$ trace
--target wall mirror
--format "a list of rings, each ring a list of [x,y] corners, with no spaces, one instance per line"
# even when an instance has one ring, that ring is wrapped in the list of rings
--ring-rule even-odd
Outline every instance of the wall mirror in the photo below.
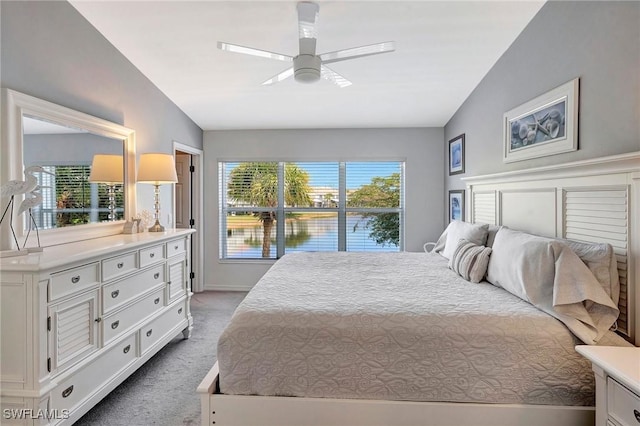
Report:
[[[20,246],[24,244],[30,226],[38,228],[41,247],[120,233],[124,219],[135,215],[135,142],[134,131],[120,125],[8,89],[3,89],[2,134],[1,183],[14,179],[25,180],[25,171],[32,166],[40,166],[41,170],[32,172],[38,181],[38,196],[42,196],[42,202],[32,209],[34,225],[28,212],[18,215],[18,207],[25,196],[15,196],[13,227]],[[94,156],[108,156],[118,161],[110,166],[111,170],[120,167],[120,176],[116,182],[105,182],[91,174]],[[2,250],[15,248],[16,243],[5,220],[0,228],[1,246]],[[33,230],[27,242],[27,247],[38,245]],[[8,199],[3,199],[1,208],[5,209]]]

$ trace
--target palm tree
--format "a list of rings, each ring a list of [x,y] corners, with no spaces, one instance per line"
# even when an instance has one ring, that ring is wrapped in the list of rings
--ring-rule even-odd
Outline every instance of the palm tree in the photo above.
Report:
[[[262,257],[266,258],[270,257],[271,239],[271,232],[276,220],[276,209],[278,205],[278,163],[272,162],[244,162],[235,167],[230,173],[228,180],[227,194],[230,199],[246,203],[251,206],[271,208],[271,211],[255,212],[254,215],[258,217],[263,224]],[[287,207],[310,206],[312,202],[310,197],[309,176],[307,172],[301,169],[294,164],[286,163],[284,171],[284,202]]]

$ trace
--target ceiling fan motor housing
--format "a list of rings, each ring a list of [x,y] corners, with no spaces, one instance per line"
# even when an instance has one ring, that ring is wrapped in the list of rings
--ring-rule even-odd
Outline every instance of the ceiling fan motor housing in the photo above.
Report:
[[[314,82],[320,79],[321,73],[320,71],[321,67],[321,60],[319,56],[307,54],[301,54],[293,59],[294,67],[294,77],[296,81],[306,83]]]

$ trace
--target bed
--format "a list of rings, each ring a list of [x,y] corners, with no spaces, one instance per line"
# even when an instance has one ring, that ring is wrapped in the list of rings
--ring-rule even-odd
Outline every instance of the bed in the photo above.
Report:
[[[628,345],[635,339],[633,309],[635,267],[631,253],[632,226],[625,225],[625,251],[610,235],[576,239],[590,243],[604,242],[615,251],[616,280],[620,274],[619,295],[602,298],[601,305],[588,307],[599,319],[589,326],[574,319],[583,315],[566,309],[559,313],[550,308],[547,295],[527,288],[528,283],[509,287],[516,278],[495,272],[506,269],[487,264],[486,280],[473,284],[451,265],[452,247],[440,247],[439,254],[416,253],[374,254],[342,253],[298,253],[284,256],[269,270],[238,308],[218,344],[218,361],[200,385],[203,424],[295,424],[520,424],[593,424],[594,386],[589,362],[574,351],[577,344]],[[603,194],[610,205],[612,193],[624,195],[627,210],[637,189],[637,157],[621,156],[613,160],[566,166],[562,177],[556,169],[551,187],[548,171],[538,170],[507,176],[489,176],[468,181],[470,217],[498,225],[507,225],[491,237],[498,243],[487,263],[507,255],[514,249],[498,239],[513,238],[511,228],[524,229],[520,236],[539,234],[555,237],[576,237],[569,200],[576,191],[592,200]],[[578,255],[564,250],[565,243],[547,242],[544,251],[552,263],[574,262]],[[554,212],[539,211],[542,202],[551,200]],[[572,291],[589,277],[554,292]],[[532,217],[522,220],[522,210],[528,203]],[[618,333],[607,330],[614,321],[620,329]],[[481,245],[490,245],[486,234]],[[568,277],[580,275],[572,269]],[[546,273],[538,267],[536,274]]]

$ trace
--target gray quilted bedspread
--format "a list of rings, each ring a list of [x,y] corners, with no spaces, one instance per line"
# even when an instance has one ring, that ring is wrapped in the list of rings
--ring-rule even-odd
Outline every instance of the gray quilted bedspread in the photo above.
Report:
[[[284,256],[264,276],[239,306],[218,342],[218,356],[221,392],[229,394],[426,401],[541,404],[548,405],[594,405],[594,381],[589,362],[575,352],[574,346],[581,343],[561,322],[511,294],[486,282],[475,284],[465,281],[447,268],[445,259],[436,254],[412,253],[296,253]],[[610,332],[600,341],[601,345],[626,345],[624,340]]]

